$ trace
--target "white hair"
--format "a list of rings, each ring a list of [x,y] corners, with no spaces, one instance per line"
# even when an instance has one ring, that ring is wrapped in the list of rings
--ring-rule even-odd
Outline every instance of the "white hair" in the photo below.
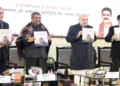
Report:
[[[82,15],[81,13],[79,17],[85,16],[89,16],[89,14],[87,13],[82,13]]]

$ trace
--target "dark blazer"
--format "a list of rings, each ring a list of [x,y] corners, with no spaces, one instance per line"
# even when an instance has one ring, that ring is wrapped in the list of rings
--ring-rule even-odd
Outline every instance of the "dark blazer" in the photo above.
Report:
[[[9,29],[9,24],[6,22],[2,21],[0,24],[0,29]]]
[[[0,48],[0,61],[3,60],[1,61],[5,61],[9,59],[9,55],[8,57],[9,53],[9,51],[7,46],[3,46],[5,47]],[[2,21],[0,24],[0,29],[9,29],[9,24],[6,22]]]
[[[68,33],[66,38],[67,42],[71,43],[72,50],[70,60],[70,65],[71,69],[77,70],[84,69],[90,69],[94,68],[94,63],[93,48],[92,43],[83,43],[82,41],[82,37],[81,35],[78,39],[77,36],[78,32],[81,31],[82,31],[82,26],[79,24],[74,25],[70,26]],[[86,28],[93,28],[92,26],[88,25],[87,24]],[[96,41],[96,37],[95,35],[95,39]]]
[[[106,43],[107,42],[111,42],[112,43],[111,46],[111,51],[110,56],[111,58],[115,58],[120,59],[120,41],[112,41],[114,42],[111,41],[112,37],[114,34],[114,28],[119,26],[117,25],[113,26],[112,25],[109,29],[109,31],[106,37],[105,38]]]
[[[34,42],[28,43],[28,41],[27,43],[28,39],[24,37],[19,37],[16,42],[17,47],[19,52],[18,53],[18,54],[20,58],[24,55],[25,58],[42,58],[40,57],[45,58],[46,58],[48,54],[51,43],[52,42],[49,42],[49,46],[42,46],[36,47],[34,44]],[[43,24],[41,24],[36,28],[34,28],[34,26],[30,23],[29,23],[25,26],[31,26],[33,29],[33,31],[31,35],[32,36],[34,36],[33,32],[35,31],[47,31],[47,32],[49,36],[49,32],[48,31]],[[24,49],[24,53],[23,51]]]

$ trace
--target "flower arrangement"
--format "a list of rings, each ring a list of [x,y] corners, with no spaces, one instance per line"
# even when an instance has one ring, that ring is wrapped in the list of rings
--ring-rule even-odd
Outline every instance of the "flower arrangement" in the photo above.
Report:
[[[106,70],[102,67],[98,68],[96,68],[92,70],[86,72],[86,75],[90,77],[104,77],[106,73]]]
[[[106,74],[106,70],[102,67],[98,68],[97,68],[93,70],[93,73],[99,75],[105,75]]]
[[[28,70],[30,71],[28,71],[31,76],[36,76],[42,74],[42,69],[38,67],[30,67],[32,68]]]

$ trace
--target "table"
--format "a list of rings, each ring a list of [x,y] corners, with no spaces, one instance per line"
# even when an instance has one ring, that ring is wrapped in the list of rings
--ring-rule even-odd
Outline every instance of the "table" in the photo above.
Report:
[[[93,78],[96,82],[99,82],[95,84],[97,85],[95,86],[99,85],[98,86],[102,85],[103,86],[106,84],[110,86],[113,86],[111,83],[114,81],[118,82],[117,80],[119,79],[119,72],[115,73],[117,72],[106,72],[106,74],[104,75],[100,74],[102,75],[97,75],[93,76],[93,74],[91,74],[93,70],[72,70],[72,74],[76,77],[78,78],[75,80],[74,79],[76,85],[77,84],[78,85],[80,81],[80,84],[88,84],[90,86]],[[83,79],[83,78],[87,78],[89,81],[88,82],[84,82]],[[109,76],[108,78],[108,74],[110,74]],[[119,83],[118,84],[117,86],[119,86]],[[111,76],[112,73],[112,78]],[[107,83],[106,81],[107,79]]]
[[[105,86],[106,85],[113,86],[111,82],[111,80],[115,81],[113,80],[118,80],[119,78],[114,79],[116,78],[105,78],[105,76],[103,75],[98,75],[94,76],[88,75],[77,75],[81,78],[80,79],[83,77],[88,79],[89,81],[88,82],[84,81],[84,83],[89,85],[90,86],[91,86],[92,82],[91,84],[92,80],[95,80],[96,83],[94,84],[97,86]],[[113,84],[119,86],[118,82],[117,84]],[[107,81],[107,82],[105,81],[106,79]],[[108,80],[109,80],[110,81],[108,81]],[[81,82],[80,81],[80,83],[81,83]]]
[[[10,85],[14,86],[24,86],[25,83],[32,83],[33,85],[31,86],[36,86],[35,82],[36,83],[37,82],[41,82],[41,86],[43,86],[43,83],[48,83],[48,86],[58,86],[58,81],[62,81],[63,85],[64,86],[71,86],[71,81],[68,79],[62,79],[61,77],[61,79],[57,77],[57,74],[55,78],[55,79],[50,76],[50,77],[49,79],[49,75],[52,75],[50,74],[41,74],[41,77],[43,77],[38,80],[38,77],[28,77],[28,75],[26,79],[26,77],[22,77],[20,82],[11,81],[10,83],[3,83],[5,84],[1,83],[2,84],[4,85],[0,85],[0,86],[12,86]],[[53,79],[50,80],[51,77]],[[8,84],[9,84],[9,85],[8,85]]]

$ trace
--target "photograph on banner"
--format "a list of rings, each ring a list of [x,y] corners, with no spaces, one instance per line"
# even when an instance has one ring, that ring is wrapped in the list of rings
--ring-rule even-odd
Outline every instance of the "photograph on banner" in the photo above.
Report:
[[[102,21],[99,25],[98,36],[99,38],[103,38],[106,37],[107,34],[109,30],[110,26],[112,26],[112,22],[111,19],[112,15],[112,11],[111,8],[107,7],[103,7],[105,8],[102,8],[101,13]]]

